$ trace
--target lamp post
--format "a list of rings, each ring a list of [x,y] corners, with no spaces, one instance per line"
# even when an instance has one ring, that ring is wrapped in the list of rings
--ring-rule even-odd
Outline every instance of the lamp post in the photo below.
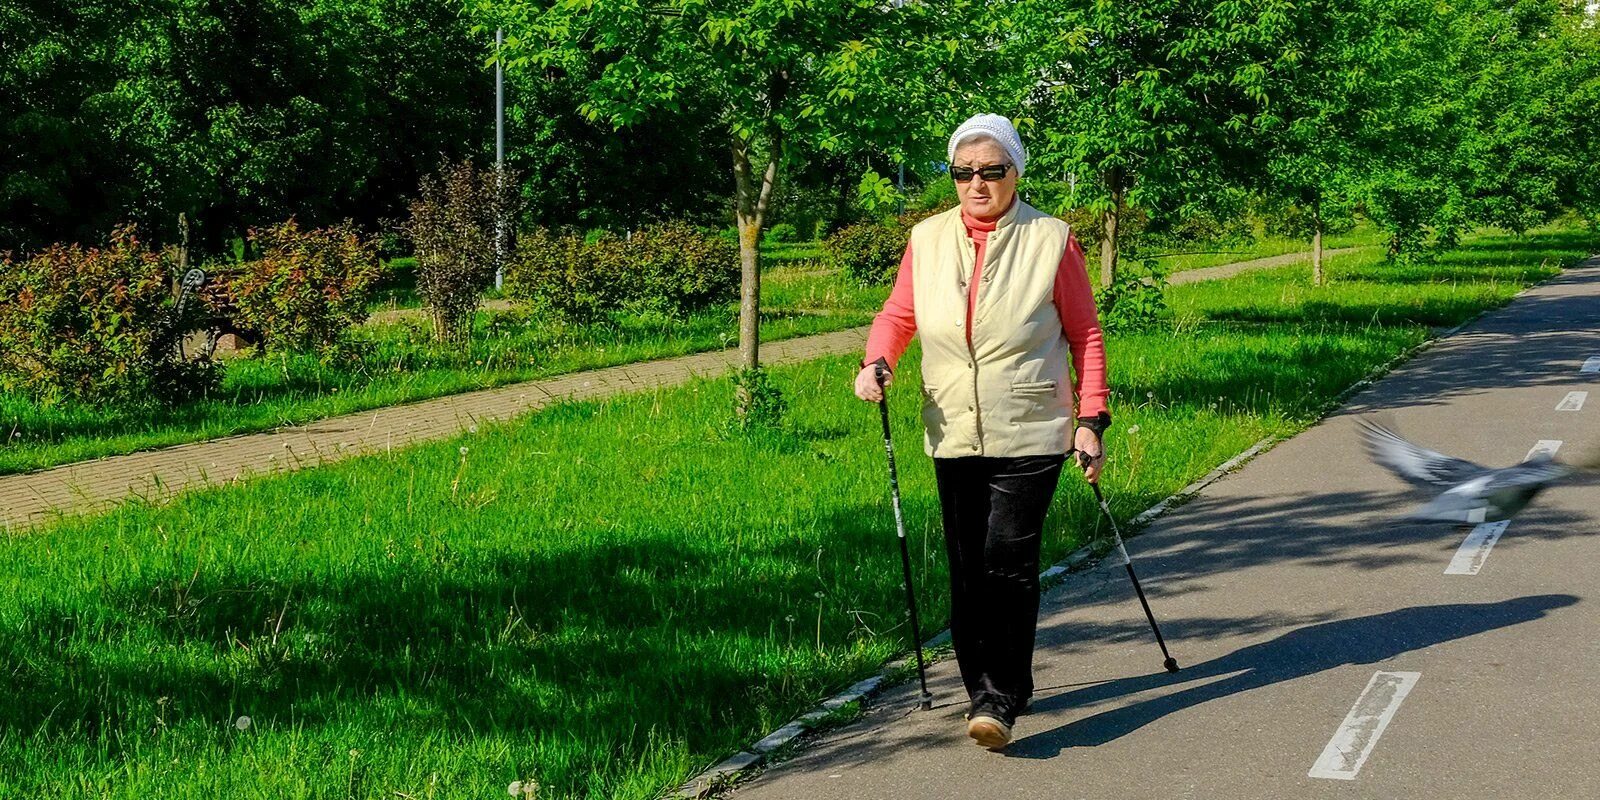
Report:
[[[499,290],[503,289],[505,254],[505,226],[503,196],[505,191],[504,182],[504,106],[503,65],[501,61],[501,53],[503,45],[503,28],[496,28],[496,71],[495,82],[496,104],[496,193],[502,200],[496,204],[497,213],[495,246],[496,258],[495,289]]]

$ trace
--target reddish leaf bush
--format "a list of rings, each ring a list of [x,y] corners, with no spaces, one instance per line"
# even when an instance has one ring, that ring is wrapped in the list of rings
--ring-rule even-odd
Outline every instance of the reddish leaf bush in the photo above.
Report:
[[[338,347],[347,331],[367,318],[367,309],[380,273],[375,241],[362,237],[350,223],[325,229],[303,230],[292,220],[248,233],[258,259],[227,269],[217,282],[225,285],[226,303],[236,325],[259,333],[263,351],[325,351]]]
[[[58,244],[25,259],[0,256],[0,350],[0,389],[21,394],[45,405],[69,401],[116,406],[138,406],[187,400],[214,387],[220,372],[211,364],[180,361],[176,355],[176,339],[185,322],[173,318],[172,262],[140,242],[132,226],[115,230],[105,248]]]
[[[518,186],[515,174],[507,171],[503,179],[493,170],[480,170],[465,160],[423,180],[419,198],[410,205],[410,218],[402,228],[415,247],[418,292],[433,312],[436,338],[446,341],[462,341],[468,336],[481,293],[492,284],[497,262],[497,237],[506,235],[517,208],[513,187]],[[498,247],[510,253],[510,242],[501,242]]]

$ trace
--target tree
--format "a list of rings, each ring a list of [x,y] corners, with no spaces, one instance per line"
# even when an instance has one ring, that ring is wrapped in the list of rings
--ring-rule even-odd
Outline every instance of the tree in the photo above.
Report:
[[[1271,46],[1282,41],[1291,4],[1285,0],[1122,0],[1111,2],[1076,0],[1017,0],[1007,46],[1024,82],[1018,86],[1037,142],[1032,171],[1065,179],[1068,174],[1080,175],[1079,193],[1101,220],[1101,286],[1115,282],[1120,220],[1130,207],[1169,212],[1205,202],[1255,158],[1243,135],[1254,127],[1266,101],[1266,73],[1283,55]]]
[[[864,141],[906,152],[946,131],[958,103],[981,95],[998,23],[987,4],[968,0],[936,4],[916,2],[828,2],[824,0],[669,0],[649,6],[628,0],[561,0],[555,3],[483,0],[478,7],[484,21],[507,26],[509,35],[504,58],[509,69],[545,72],[557,80],[579,76],[587,86],[581,113],[619,129],[658,117],[700,120],[689,113],[705,114],[724,143],[734,190],[731,205],[740,240],[741,288],[739,337],[741,366],[747,371],[759,368],[759,243],[792,143],[799,140],[824,150],[859,149]],[[695,170],[700,162],[678,166]]]
[[[1323,237],[1329,215],[1346,216],[1352,205],[1353,188],[1360,185],[1366,170],[1379,169],[1390,140],[1367,127],[1384,116],[1382,110],[1409,93],[1397,92],[1396,78],[1411,58],[1425,52],[1417,47],[1417,39],[1438,26],[1432,9],[1411,0],[1362,0],[1347,4],[1302,4],[1291,9],[1280,56],[1268,76],[1268,109],[1260,116],[1255,143],[1264,156],[1258,185],[1267,196],[1294,205],[1307,225],[1299,233],[1311,237],[1313,285],[1325,284]]]
[[[1600,129],[1592,111],[1600,97],[1600,44],[1580,5],[1569,0],[1477,0],[1449,6],[1394,0],[1394,7],[1410,13],[1399,46],[1390,46],[1387,75],[1362,131],[1372,163],[1361,175],[1361,200],[1371,215],[1391,232],[1390,256],[1404,256],[1429,244],[1448,246],[1471,224],[1497,225],[1518,233],[1549,219],[1563,208],[1594,209]]]
[[[24,0],[0,10],[0,218],[0,248],[30,248],[59,239],[97,239],[116,222],[135,221],[155,239],[171,238],[179,211],[197,221],[202,248],[215,250],[253,225],[294,217],[311,228],[350,217],[369,225],[403,210],[405,196],[438,159],[486,149],[490,140],[483,42],[474,42],[457,8],[429,0],[157,0],[144,2]]]

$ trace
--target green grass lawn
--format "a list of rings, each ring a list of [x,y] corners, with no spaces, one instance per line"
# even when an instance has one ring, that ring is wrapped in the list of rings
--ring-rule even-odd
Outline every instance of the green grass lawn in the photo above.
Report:
[[[716,349],[736,345],[737,304],[725,304],[679,319],[648,315],[619,315],[607,325],[571,326],[520,311],[480,311],[470,348],[442,347],[429,341],[426,318],[363,326],[354,333],[359,360],[348,364],[327,364],[310,355],[278,355],[230,361],[220,391],[205,400],[159,411],[122,412],[84,406],[39,407],[23,397],[0,394],[0,474],[32,470],[81,460],[307,422],[331,416],[576,371]],[[814,263],[814,245],[780,246],[763,275],[762,337],[766,342],[866,324],[887,295],[887,287],[864,287]]]
[[[165,508],[134,506],[7,539],[0,574],[0,627],[9,701],[0,708],[0,797],[123,798],[480,798],[501,796],[511,780],[537,778],[546,798],[648,798],[745,745],[909,647],[876,409],[850,394],[856,359],[842,356],[773,370],[791,405],[784,430],[748,437],[724,433],[732,392],[725,378],[601,402],[567,404],[449,441],[184,496]],[[1595,236],[1555,232],[1521,240],[1481,237],[1433,265],[1400,268],[1357,257],[1333,261],[1331,286],[1311,287],[1298,269],[1170,289],[1176,330],[1115,337],[1108,343],[1115,388],[1106,493],[1124,520],[1266,435],[1290,435],[1313,421],[1342,390],[1443,326],[1458,323],[1596,248]],[[945,572],[931,464],[921,453],[915,345],[891,397],[910,540],[927,632],[946,619]],[[1095,512],[1081,479],[1065,479],[1046,525],[1046,562],[1069,552],[1097,530]]]

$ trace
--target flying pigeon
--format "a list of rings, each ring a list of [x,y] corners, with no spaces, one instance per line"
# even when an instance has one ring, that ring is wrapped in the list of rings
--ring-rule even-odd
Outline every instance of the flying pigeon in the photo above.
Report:
[[[1365,419],[1360,419],[1368,452],[1374,460],[1408,482],[1425,487],[1446,487],[1440,495],[1410,515],[1413,519],[1474,524],[1508,519],[1527,506],[1540,491],[1574,473],[1573,468],[1555,462],[1549,453],[1541,452],[1521,463],[1503,468],[1489,468],[1415,445],[1383,426]]]

